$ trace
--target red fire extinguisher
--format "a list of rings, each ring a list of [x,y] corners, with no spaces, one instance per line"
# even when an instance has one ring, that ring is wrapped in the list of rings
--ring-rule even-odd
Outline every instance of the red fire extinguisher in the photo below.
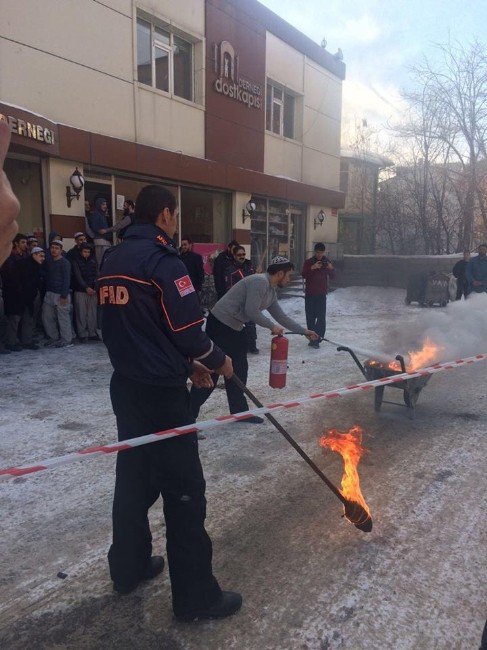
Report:
[[[289,341],[287,338],[281,335],[273,337],[271,343],[270,369],[269,376],[269,385],[273,388],[283,388],[286,386],[287,364]]]

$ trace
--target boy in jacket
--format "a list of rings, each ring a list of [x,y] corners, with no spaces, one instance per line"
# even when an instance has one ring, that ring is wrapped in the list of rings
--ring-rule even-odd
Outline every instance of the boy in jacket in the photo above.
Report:
[[[92,254],[92,248],[88,243],[83,243],[80,247],[78,256],[72,258],[72,279],[74,294],[74,300],[76,320],[76,330],[79,338],[82,343],[86,343],[88,339],[93,340],[98,340],[98,336],[96,331],[97,321],[97,298],[95,288],[95,283],[98,275],[96,259]]]

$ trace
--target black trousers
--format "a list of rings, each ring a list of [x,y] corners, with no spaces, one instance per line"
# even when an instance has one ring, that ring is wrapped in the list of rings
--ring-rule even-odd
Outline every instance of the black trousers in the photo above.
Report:
[[[462,296],[466,299],[468,295],[468,283],[466,279],[457,279],[457,284],[456,301],[461,300]]]
[[[166,548],[171,582],[174,611],[176,615],[186,614],[216,602],[222,593],[212,571],[212,544],[204,526],[206,514],[205,482],[198,452],[197,434],[188,434],[182,436],[120,452],[117,457],[116,480],[113,508],[113,541],[108,556],[112,580],[124,584],[130,584],[140,579],[143,575],[152,552],[152,539],[148,519],[148,510],[161,495],[163,499],[166,528]],[[185,386],[168,388],[142,384],[116,374],[112,376],[110,391],[113,408],[116,416],[119,440],[151,433],[194,422],[190,411],[189,394]]]
[[[250,351],[256,347],[257,337],[256,325],[253,321],[248,321],[245,325],[244,329],[246,337],[247,345],[247,350]]]
[[[316,332],[321,337],[325,336],[326,328],[326,310],[327,298],[326,294],[321,295],[305,295],[305,309],[307,328]]]
[[[248,369],[247,348],[247,337],[244,329],[240,331],[234,330],[221,322],[210,313],[207,320],[206,333],[223,352],[232,358],[233,367],[236,375],[245,383],[247,382]],[[236,413],[248,410],[247,401],[243,393],[232,380],[225,379],[225,384],[230,413]],[[191,411],[194,418],[198,417],[200,408],[210,396],[214,389],[197,388],[193,386],[191,390]],[[213,373],[212,378],[215,386],[219,376]]]

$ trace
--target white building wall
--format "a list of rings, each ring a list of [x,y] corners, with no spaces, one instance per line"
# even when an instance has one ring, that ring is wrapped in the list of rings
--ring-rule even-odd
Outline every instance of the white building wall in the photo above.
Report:
[[[268,32],[266,38],[266,68],[267,78],[292,91],[296,96],[296,140],[291,140],[267,132],[265,139],[265,172],[274,175],[285,175],[301,182],[335,190],[339,190],[341,109],[341,81],[319,65]]]
[[[196,78],[198,105],[170,98],[162,93],[139,86],[137,82],[135,7],[133,0],[107,0],[103,2],[64,0],[2,0],[0,28],[0,100],[8,104],[17,105],[55,121],[89,131],[177,151],[196,156],[204,157],[204,94],[203,90],[204,58],[201,44],[195,47],[197,55]],[[168,22],[181,31],[204,42],[204,0],[146,0],[136,6],[148,13]]]
[[[314,244],[320,242],[327,243],[333,243],[337,242],[338,234],[338,216],[332,216],[331,209],[318,206],[310,205],[308,208],[308,224],[306,240],[306,250],[307,254],[312,252],[314,248]],[[322,225],[317,224],[315,228],[314,220],[322,208],[325,213],[325,218]]]

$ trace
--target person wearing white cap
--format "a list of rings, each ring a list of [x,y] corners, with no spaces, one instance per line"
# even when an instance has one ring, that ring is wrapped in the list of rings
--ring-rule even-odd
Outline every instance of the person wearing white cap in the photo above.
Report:
[[[70,313],[70,298],[71,264],[63,255],[63,245],[61,240],[53,239],[50,245],[50,256],[46,258],[46,292],[42,308],[42,320],[44,328],[49,339],[48,346],[65,347],[72,345],[72,327]]]
[[[87,235],[83,232],[79,231],[79,232],[74,233],[74,237],[75,245],[66,253],[66,257],[72,265],[75,260],[81,260],[81,246],[87,242]],[[94,256],[94,249],[90,256]]]
[[[265,273],[256,274],[245,277],[236,284],[218,301],[209,314],[206,327],[206,333],[232,360],[235,373],[242,382],[246,384],[248,369],[246,335],[244,329],[245,323],[251,321],[269,330],[274,335],[282,335],[285,328],[295,333],[302,334],[312,340],[319,340],[318,336],[314,331],[306,329],[285,314],[278,302],[276,289],[286,287],[290,282],[294,266],[286,257],[278,256],[273,258]],[[248,405],[242,390],[230,379],[224,379],[230,411],[236,413],[248,410]],[[197,419],[200,408],[210,395],[213,389],[192,387],[191,394],[191,405],[193,417]],[[254,416],[243,420],[248,423],[262,423],[264,419]],[[279,324],[275,323],[262,314],[264,310],[268,311]],[[212,382],[216,384],[217,376],[215,375]]]

